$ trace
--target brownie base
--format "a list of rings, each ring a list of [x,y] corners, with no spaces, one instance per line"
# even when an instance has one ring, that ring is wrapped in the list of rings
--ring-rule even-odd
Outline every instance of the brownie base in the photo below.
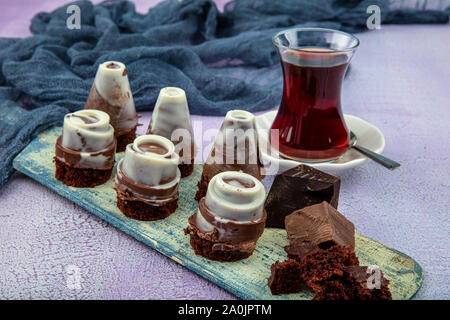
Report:
[[[202,176],[202,177],[200,181],[199,181],[197,185],[198,189],[195,196],[195,200],[199,201],[204,197],[206,196],[208,186],[209,182]]]
[[[127,145],[131,143],[135,140],[136,136],[136,126],[135,128],[126,133],[122,134],[123,135],[116,136],[117,140],[117,145],[116,152],[121,152],[125,151]]]
[[[209,240],[204,239],[200,237],[196,234],[192,234],[189,230],[189,228],[185,228],[185,234],[190,234],[190,244],[194,251],[196,255],[200,255],[211,260],[222,262],[231,262],[240,260],[248,258],[252,255],[253,251],[249,252],[244,252],[237,250],[223,250],[225,251],[217,250],[212,250],[214,242]]]
[[[167,217],[171,214],[177,209],[178,205],[178,199],[173,200],[162,206],[153,206],[141,201],[135,200],[125,200],[117,196],[117,206],[124,215],[131,218],[136,220],[147,221],[153,221],[163,219]]]
[[[338,245],[333,246],[327,249],[323,249],[308,242],[294,244],[284,248],[288,254],[289,260],[282,262],[277,262],[271,266],[271,275],[268,282],[268,285],[273,295],[299,292],[304,284],[310,287],[316,294],[313,300],[391,300],[392,298],[388,287],[389,281],[383,277],[381,272],[380,289],[370,289],[366,286],[369,275],[366,267],[359,266],[359,261],[354,252],[352,247],[346,247]]]
[[[180,171],[181,175],[181,178],[187,177],[187,176],[191,175],[194,169],[194,165],[193,163],[187,164],[181,163],[183,164],[179,164],[178,167]]]
[[[55,172],[55,178],[62,182],[63,184],[74,187],[85,188],[90,188],[106,183],[110,179],[113,168],[105,170],[100,169],[84,168],[79,168],[71,167],[64,162],[55,157],[54,156],[54,161],[56,169]]]
[[[268,285],[271,291],[272,295],[276,295],[285,294],[295,293],[299,292],[304,284],[302,277],[300,276],[301,270],[301,265],[296,261],[292,259],[282,262],[277,261],[277,262],[271,266],[271,275],[268,280]]]
[[[344,271],[344,275],[341,277],[315,283],[311,288],[317,293],[313,300],[375,300],[373,301],[382,300],[392,300],[392,296],[388,286],[389,282],[382,275],[382,286],[378,289],[374,288],[370,289],[358,281],[350,274]],[[365,267],[359,267],[357,268],[365,269]]]

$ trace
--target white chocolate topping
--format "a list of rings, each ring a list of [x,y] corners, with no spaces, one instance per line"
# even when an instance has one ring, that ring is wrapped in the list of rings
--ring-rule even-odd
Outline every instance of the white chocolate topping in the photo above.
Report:
[[[188,105],[185,92],[184,90],[176,87],[167,87],[162,89],[161,89],[154,109],[149,127],[149,131],[153,134],[157,134],[167,138],[176,144],[179,140],[180,135],[183,135],[183,144],[185,148],[189,145],[193,145],[193,133]],[[190,161],[191,154],[190,150],[185,150],[182,154],[186,154]],[[176,130],[182,130],[185,132],[176,132]]]
[[[214,154],[211,152],[206,162],[208,164],[215,163],[236,164],[256,165],[260,164],[259,159],[259,152],[258,141],[255,122],[255,118],[252,113],[242,110],[232,110],[227,112],[219,132],[216,138],[213,150]]]
[[[136,138],[132,144],[127,145],[124,158],[122,161],[121,167],[124,174],[135,183],[137,183],[158,188],[168,188],[173,186],[179,182],[180,178],[180,172],[178,168],[178,164],[179,156],[174,152],[175,148],[171,141],[161,136],[155,135],[144,135]],[[151,152],[152,148],[144,147],[145,145],[160,146],[159,151],[163,150],[166,152]]]
[[[109,123],[110,118],[105,112],[97,110],[81,110],[76,112],[65,115],[64,120],[62,139],[62,146],[68,149],[82,152],[82,158],[89,157],[89,152],[98,152],[103,150],[110,146],[114,141],[114,129]]]
[[[243,110],[229,110],[231,111],[227,112],[226,117],[230,118],[231,119],[239,121],[254,122],[254,115],[251,113],[247,111]]]
[[[216,219],[225,222],[232,221],[236,223],[245,223],[259,221],[263,216],[263,207],[266,193],[264,187],[260,181],[251,175],[237,171],[225,171],[214,176],[209,183],[205,201],[206,205],[215,216]]]
[[[96,88],[101,97],[107,101],[111,105],[115,107],[121,107],[118,111],[114,109],[114,117],[120,120],[120,128],[132,128],[136,126],[137,122],[136,112],[133,98],[130,87],[125,65],[123,63],[115,61],[107,61],[99,65],[99,67],[94,82]],[[113,124],[115,122],[113,118],[112,120]]]

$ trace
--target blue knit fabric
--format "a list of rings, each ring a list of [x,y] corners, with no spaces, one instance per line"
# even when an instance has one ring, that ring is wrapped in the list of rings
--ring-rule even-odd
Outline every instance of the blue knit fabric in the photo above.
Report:
[[[211,0],[166,0],[144,14],[137,13],[133,4],[127,1],[107,1],[98,5],[85,1],[73,2],[81,8],[81,28],[69,30],[66,25],[68,4],[50,13],[39,13],[32,19],[31,30],[34,36],[22,39],[0,39],[0,188],[12,173],[12,160],[31,140],[36,134],[49,127],[61,123],[65,113],[83,108],[99,64],[107,60],[117,60],[126,64],[137,110],[152,110],[160,89],[166,86],[177,86],[186,90],[191,113],[205,115],[222,115],[232,108],[244,109],[252,112],[272,108],[280,102],[282,87],[281,75],[271,37],[280,29],[296,26],[322,26],[354,32],[366,30],[367,7],[375,3],[381,7],[382,23],[448,23],[448,12],[404,9],[389,10],[387,0],[350,1],[334,0],[236,0],[227,4],[222,14]]]

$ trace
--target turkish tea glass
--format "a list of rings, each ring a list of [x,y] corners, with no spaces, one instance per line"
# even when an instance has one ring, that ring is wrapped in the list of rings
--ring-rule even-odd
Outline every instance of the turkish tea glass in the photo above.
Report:
[[[321,162],[333,160],[341,156],[349,146],[349,133],[344,120],[341,105],[341,89],[343,78],[350,61],[360,41],[354,36],[344,32],[330,29],[318,28],[294,28],[277,33],[273,38],[273,42],[277,49],[281,62],[283,73],[283,97],[277,115],[272,125],[271,136],[271,143],[278,151],[282,157],[305,162]]]

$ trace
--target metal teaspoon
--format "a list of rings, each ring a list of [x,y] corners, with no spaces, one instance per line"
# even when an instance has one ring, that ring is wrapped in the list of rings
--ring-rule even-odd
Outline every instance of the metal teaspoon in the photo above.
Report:
[[[391,170],[392,170],[400,166],[400,163],[385,157],[368,149],[361,146],[357,145],[357,138],[355,134],[351,131],[350,132],[350,143],[349,148],[351,148],[355,149],[362,154],[378,163]]]

